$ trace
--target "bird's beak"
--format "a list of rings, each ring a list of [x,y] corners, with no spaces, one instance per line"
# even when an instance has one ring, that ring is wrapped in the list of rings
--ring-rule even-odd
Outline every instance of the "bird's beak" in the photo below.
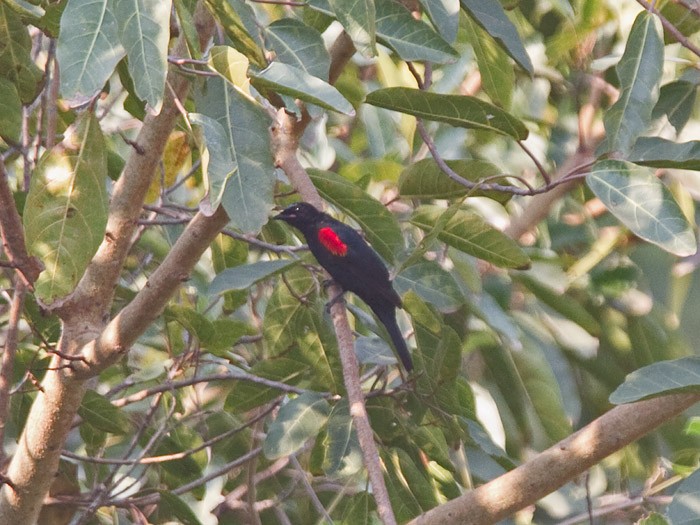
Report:
[[[293,219],[295,217],[294,214],[290,213],[285,210],[285,211],[282,212],[272,217],[273,220],[277,220],[288,221],[289,219]]]

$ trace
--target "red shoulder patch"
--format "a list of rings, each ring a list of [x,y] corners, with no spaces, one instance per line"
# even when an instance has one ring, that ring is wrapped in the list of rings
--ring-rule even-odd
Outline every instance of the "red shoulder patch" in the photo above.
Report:
[[[339,256],[345,256],[347,252],[348,247],[331,227],[324,227],[319,229],[318,233],[318,237],[322,245],[334,255]]]

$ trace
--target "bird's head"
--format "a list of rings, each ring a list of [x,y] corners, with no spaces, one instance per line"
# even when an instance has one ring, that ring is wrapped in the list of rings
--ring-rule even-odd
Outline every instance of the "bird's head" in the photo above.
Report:
[[[310,204],[305,202],[298,202],[287,207],[279,214],[272,219],[284,221],[297,228],[303,232],[320,221],[324,215],[323,213]]]

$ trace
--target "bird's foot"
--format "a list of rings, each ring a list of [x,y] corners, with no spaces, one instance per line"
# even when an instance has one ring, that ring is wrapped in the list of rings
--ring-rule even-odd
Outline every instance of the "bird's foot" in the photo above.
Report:
[[[325,308],[326,312],[330,314],[330,309],[331,311],[332,306],[339,302],[343,302],[344,304],[344,292],[341,292],[327,302]]]

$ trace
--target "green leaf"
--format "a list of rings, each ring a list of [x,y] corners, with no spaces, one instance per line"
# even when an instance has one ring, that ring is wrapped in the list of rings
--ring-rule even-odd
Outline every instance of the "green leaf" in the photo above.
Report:
[[[564,410],[561,391],[554,373],[542,352],[541,341],[526,339],[524,351],[510,353],[515,364],[527,394],[527,398],[531,403],[538,421],[545,432],[549,443],[554,443],[568,436],[572,431],[571,424]]]
[[[404,246],[403,236],[397,221],[384,205],[370,196],[359,187],[346,179],[332,172],[313,169],[308,169],[308,173],[313,183],[323,198],[346,213],[356,221],[366,236],[368,241],[383,258],[390,262],[394,261],[396,255]]]
[[[455,95],[445,95],[408,88],[395,87],[376,90],[367,95],[366,102],[372,105],[412,115],[420,118],[442,122],[459,127],[486,130],[513,137],[518,140],[524,140],[528,135],[528,130],[521,121],[497,107],[474,97]]]
[[[148,103],[157,114],[161,110],[167,70],[167,58],[170,30],[171,1],[123,0],[114,0],[114,12],[119,28],[120,39],[126,51],[129,73],[133,80],[137,96]]]
[[[279,62],[273,62],[263,70],[258,72],[250,71],[252,84],[259,90],[270,89],[278,93],[291,96],[327,109],[352,116],[356,113],[353,107],[336,88],[331,85],[299,68]]]
[[[441,36],[449,43],[453,43],[456,40],[459,23],[459,0],[420,0],[421,5],[430,19],[433,25],[438,31]]]
[[[667,84],[661,87],[658,100],[652,112],[652,119],[659,119],[662,115],[666,117],[668,121],[679,134],[688,121],[692,113],[697,94],[698,86],[695,82],[691,82],[684,80],[678,80]]]
[[[656,178],[651,170],[636,166],[628,162],[616,160],[604,160],[596,163],[587,177],[587,182],[592,191],[598,196],[609,211],[638,236],[678,256],[686,256],[695,254],[697,247],[694,234],[687,220],[668,189]]]
[[[516,242],[502,232],[489,225],[480,215],[463,210],[458,210],[438,236],[441,241],[465,253],[478,257],[499,267],[522,269],[528,268],[530,264],[529,258]],[[411,219],[411,223],[426,231],[432,229],[446,209],[433,205],[425,205],[417,208]]]
[[[641,165],[657,168],[669,168],[695,170],[700,170],[700,141],[693,141],[678,143],[658,137],[640,137],[636,142],[629,155],[628,160]]]
[[[322,36],[318,31],[299,20],[291,18],[283,18],[274,22],[267,27],[266,35],[268,47],[274,50],[277,61],[295,67],[304,71],[308,74],[327,82],[330,65],[330,57],[325,47]]]
[[[131,432],[131,427],[129,419],[120,409],[116,407],[105,397],[92,390],[88,390],[85,395],[78,410],[78,413],[82,419],[97,429],[114,434],[125,434]]]
[[[441,64],[453,62],[459,55],[445,40],[428,25],[421,21],[414,19],[411,13],[403,6],[392,0],[386,0],[376,3],[376,19],[377,35],[380,41],[392,49],[405,61],[427,61]]]
[[[644,518],[638,521],[636,525],[671,525],[660,513],[653,512]]]
[[[525,273],[514,275],[515,279],[529,289],[538,299],[551,308],[574,322],[580,326],[593,336],[599,336],[601,331],[600,325],[594,316],[591,315],[579,301],[575,298],[566,293],[557,291],[551,287],[545,282]]]
[[[36,284],[37,295],[45,302],[50,303],[69,294],[73,289],[102,241],[107,220],[107,205],[106,180],[107,166],[105,146],[99,123],[92,113],[86,112],[79,120],[69,143],[54,148],[42,158],[32,178],[24,214],[25,235],[29,251],[43,261],[45,268]]]
[[[402,197],[407,198],[430,199],[450,199],[468,196],[483,196],[493,199],[502,204],[509,201],[512,195],[501,191],[482,191],[478,186],[474,189],[470,189],[452,179],[442,171],[434,159],[427,158],[411,164],[402,171],[399,182],[399,191]],[[445,160],[450,168],[466,180],[476,183],[488,178],[503,175],[503,171],[496,166],[486,161],[474,159]]]
[[[412,290],[427,302],[432,304],[438,309],[445,312],[454,311],[464,304],[465,300],[452,275],[447,272],[436,263],[432,261],[424,261],[407,268],[397,275],[394,281],[394,286],[400,295]]]
[[[262,48],[262,42],[254,23],[256,19],[251,7],[240,0],[205,0],[206,5],[229,37],[233,46],[247,57],[254,64],[259,67],[265,67],[267,63]]]
[[[159,490],[158,492],[160,495],[161,503],[158,507],[159,513],[166,509],[170,517],[177,519],[177,522],[183,525],[201,525],[201,523],[192,509],[190,505],[173,493],[165,490]]]
[[[350,414],[347,400],[343,399],[336,404],[330,413],[327,425],[327,450],[323,467],[325,473],[330,476],[351,476],[361,471],[364,467],[362,454]]]
[[[7,79],[0,77],[0,136],[7,141],[15,143],[19,143],[22,126],[22,102],[17,91],[17,86]]]
[[[618,387],[610,396],[610,402],[616,404],[623,404],[661,395],[680,392],[700,392],[700,357],[693,356],[675,360],[658,362],[639,369],[627,375],[625,382]]]
[[[275,181],[274,168],[269,148],[269,118],[263,109],[236,90],[222,78],[208,78],[203,87],[197,90],[196,103],[198,111],[217,121],[223,128],[226,134],[226,146],[239,171],[228,179],[221,201],[233,225],[245,232],[258,232],[268,220],[268,214],[272,204],[273,197],[272,192]]]
[[[242,290],[250,288],[253,284],[277,274],[298,263],[298,260],[286,260],[259,261],[254,263],[237,266],[223,270],[213,279],[208,292],[211,295],[220,294],[232,290]]]
[[[499,0],[461,0],[462,8],[513,58],[518,65],[531,75],[534,75],[534,68],[514,25],[507,16]]]
[[[29,35],[28,29],[17,14],[12,11],[4,2],[0,2],[0,77],[7,79],[14,85],[22,103],[28,104],[34,101],[38,95],[43,85],[43,73],[34,62],[31,55],[32,49],[32,41]],[[9,120],[9,116],[4,118]]]
[[[337,391],[342,382],[335,335],[323,318],[323,306],[317,299],[318,286],[314,281],[307,269],[297,266],[286,272],[284,280],[280,279],[266,307],[263,332],[268,351],[273,355],[285,354],[289,357],[293,357],[311,367],[313,374],[308,378],[312,386],[325,391]]]
[[[61,72],[60,77],[62,97],[70,100],[74,99],[78,102],[91,97],[102,88],[113,72],[117,64],[125,54],[119,35],[119,28],[114,3],[108,0],[99,0],[88,2],[72,1],[68,2],[61,19],[61,28],[57,43],[56,56]]]
[[[690,525],[697,523],[700,506],[700,469],[698,469],[680,483],[667,510],[667,514],[670,521],[673,525],[682,525],[686,524]]]
[[[488,38],[486,32],[470,18],[466,17],[467,34],[476,58],[483,88],[493,102],[499,106],[505,108],[509,107],[515,82],[515,71],[506,53],[492,40]]]
[[[224,408],[227,412],[236,414],[247,412],[252,409],[265,404],[284,394],[282,391],[269,386],[242,379],[234,382],[231,391],[225,401]],[[278,357],[257,362],[247,373],[251,375],[291,385],[299,384],[300,379],[307,371],[309,367],[305,364],[293,359]]]
[[[203,143],[200,148],[202,152],[202,170],[207,190],[202,202],[202,206],[208,214],[212,214],[221,203],[226,185],[229,179],[237,174],[237,163],[233,155],[229,134],[223,126],[215,119],[202,114],[190,113],[189,118],[191,123],[201,127],[203,131]]]
[[[352,40],[356,48],[362,53],[367,56],[374,56],[377,54],[376,45],[376,34],[377,26],[374,0],[355,0],[351,2],[340,0],[329,0],[329,3],[336,17]]]
[[[327,421],[330,411],[330,405],[320,394],[309,392],[300,395],[281,407],[276,418],[269,428],[263,446],[263,452],[268,459],[274,459],[293,454],[302,448],[308,439],[315,437]]]
[[[627,154],[636,140],[647,128],[651,120],[652,111],[659,95],[659,84],[663,69],[663,43],[656,25],[655,17],[647,11],[642,11],[636,18],[630,33],[624,53],[616,68],[620,83],[620,97],[604,114],[604,122],[606,137],[597,150],[599,154],[615,151]]]

